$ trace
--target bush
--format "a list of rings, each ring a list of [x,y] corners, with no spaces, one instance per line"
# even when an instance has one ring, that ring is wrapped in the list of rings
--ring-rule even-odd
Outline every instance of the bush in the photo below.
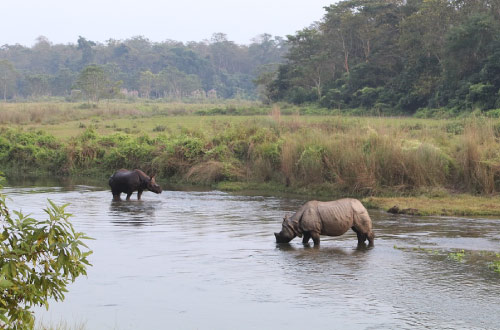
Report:
[[[378,98],[379,94],[383,91],[383,87],[375,88],[369,87],[365,87],[361,89],[360,89],[354,93],[354,97],[355,99],[353,100],[355,104],[358,104],[366,108],[369,108],[374,106]]]
[[[92,252],[81,240],[90,239],[82,233],[76,232],[69,220],[70,214],[65,212],[65,205],[59,207],[49,200],[49,207],[45,210],[50,218],[41,222],[15,211],[17,218],[13,220],[5,203],[5,196],[0,193],[0,215],[2,222],[2,230],[0,244],[0,287],[2,291],[0,302],[0,328],[19,329],[33,328],[34,322],[34,316],[30,308],[34,306],[48,306],[48,300],[53,298],[56,302],[63,300],[67,285],[81,275],[86,275],[86,267],[90,265],[87,258]]]
[[[337,89],[329,89],[321,99],[320,101],[320,105],[324,107],[332,109],[335,108],[342,108],[344,107],[343,96],[341,90]]]
[[[496,95],[495,95],[497,91],[493,85],[489,84],[477,83],[479,84],[474,84],[469,86],[469,92],[467,96],[467,101],[482,110],[492,109],[495,105]]]

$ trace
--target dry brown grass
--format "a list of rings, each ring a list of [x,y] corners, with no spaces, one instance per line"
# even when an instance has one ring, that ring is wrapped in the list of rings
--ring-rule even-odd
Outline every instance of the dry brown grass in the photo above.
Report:
[[[219,182],[225,179],[224,168],[224,163],[217,161],[208,161],[194,166],[189,169],[185,176],[186,181],[195,183],[199,183],[203,184],[208,185]]]
[[[270,115],[273,120],[277,123],[280,124],[281,122],[281,111],[279,106],[278,105],[274,105],[272,108]]]
[[[235,167],[231,164],[225,163],[218,161],[211,160],[209,161],[203,162],[195,165],[191,167],[185,175],[184,178],[187,182],[189,182],[197,184],[210,185],[226,180],[240,180],[244,178],[244,174],[241,169]]]

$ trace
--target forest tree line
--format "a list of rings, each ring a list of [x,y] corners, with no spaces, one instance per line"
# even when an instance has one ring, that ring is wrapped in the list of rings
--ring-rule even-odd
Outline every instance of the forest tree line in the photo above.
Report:
[[[481,111],[500,108],[500,0],[345,0],[326,7],[326,13],[321,21],[288,37],[289,50],[285,61],[275,73],[261,76],[260,82],[265,85],[267,98],[271,101],[286,101],[298,104],[313,102],[328,108],[370,110],[371,114],[384,113],[414,114],[419,109],[444,109],[449,113],[458,113],[466,111]]]
[[[228,40],[224,33],[215,33],[209,41],[183,43],[176,41],[152,42],[143,37],[99,43],[80,37],[75,44],[52,44],[46,37],[40,37],[34,46],[5,45],[0,48],[0,99],[38,99],[44,96],[63,96],[71,100],[86,98],[92,100],[122,96],[165,99],[258,98],[268,103],[282,101],[297,104],[314,104],[327,108],[366,114],[432,114],[440,111],[449,114],[500,109],[500,0],[344,0],[325,7],[326,15],[312,25],[284,38],[264,34],[257,37],[248,45],[240,45]]]
[[[264,34],[258,36],[248,45],[239,45],[227,39],[224,33],[214,33],[209,41],[183,43],[176,41],[153,42],[144,37],[139,36],[124,40],[115,40],[111,39],[104,43],[95,42],[80,36],[75,44],[53,44],[46,37],[40,36],[32,47],[17,45],[3,45],[0,49],[0,98],[4,100],[19,99],[39,99],[46,96],[83,97],[94,101],[100,98],[115,97],[120,90],[123,96],[172,99],[218,97],[216,98],[257,98],[257,87],[253,82],[262,71],[275,70],[286,51],[286,41],[282,38]]]

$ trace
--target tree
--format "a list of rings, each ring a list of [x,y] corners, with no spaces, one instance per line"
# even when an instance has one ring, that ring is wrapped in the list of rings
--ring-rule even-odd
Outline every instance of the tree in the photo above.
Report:
[[[140,80],[139,82],[140,86],[141,96],[146,98],[149,99],[154,86],[157,79],[157,75],[148,70],[140,73]]]
[[[37,98],[35,97],[45,96],[49,95],[50,91],[49,80],[50,82],[50,76],[45,74],[30,74],[25,77],[27,82],[29,91],[31,96]]]
[[[49,91],[44,88],[42,93],[51,95],[66,96],[70,94],[70,88],[76,87],[76,78],[83,69],[92,64],[102,66],[110,81],[123,81],[123,86],[128,90],[140,91],[140,73],[150,71],[156,75],[167,68],[179,71],[190,76],[189,80],[195,84],[200,80],[203,91],[216,90],[220,97],[232,97],[243,94],[252,97],[256,96],[256,87],[251,81],[256,78],[262,65],[281,62],[286,50],[285,39],[264,34],[256,37],[250,45],[241,45],[229,40],[225,34],[217,33],[208,41],[183,43],[171,40],[160,42],[153,42],[142,36],[137,36],[124,40],[109,40],[104,44],[97,43],[80,36],[73,44],[54,44],[44,37],[39,37],[31,48],[20,45],[0,45],[0,59],[8,60],[25,78],[40,75],[48,75]],[[13,94],[25,97],[31,96],[34,90],[39,93],[41,80],[18,79],[15,89],[8,86],[7,99]],[[149,94],[151,98],[160,97],[164,90],[154,86]],[[0,86],[0,93],[4,90]]]
[[[357,1],[348,0],[346,1],[342,1],[337,4],[333,4],[325,8],[327,12],[324,22],[321,27],[326,37],[326,44],[335,58],[341,58],[343,68],[348,75],[350,72],[350,64],[355,53],[356,42],[355,41],[355,31],[353,28],[353,18],[355,18],[356,8],[358,5]]]
[[[323,34],[317,28],[307,28],[298,32],[296,36],[287,36],[291,45],[290,51],[287,57],[298,71],[304,82],[308,88],[312,88],[315,92],[319,101],[321,99],[323,85],[325,80],[333,76],[333,70],[334,66],[329,59],[328,53],[323,46],[324,40]]]
[[[56,75],[52,77],[50,86],[52,91],[52,95],[68,95],[71,91],[71,86],[73,86],[77,75],[67,68],[61,68]]]
[[[229,41],[226,34],[222,33],[214,33],[211,39],[210,48],[210,53],[213,64],[218,72],[228,73],[230,74],[238,72],[248,72],[248,62],[245,58],[246,48],[236,45],[233,41]]]
[[[158,74],[158,89],[163,91],[164,97],[168,97],[176,99],[180,99],[184,97],[188,96],[193,92],[201,89],[201,82],[198,76],[184,73],[180,71],[174,67],[167,67]]]
[[[94,51],[92,47],[96,46],[96,43],[92,41],[88,40],[81,36],[79,36],[79,38],[77,42],[78,46],[77,49],[81,51],[82,52],[81,63],[83,66],[92,62],[94,57]]]
[[[257,77],[253,82],[257,85],[257,91],[259,99],[263,102],[267,104],[271,102],[272,98],[270,94],[270,86],[276,77],[276,67],[271,64],[266,66],[261,66],[260,71]]]
[[[472,109],[469,105],[485,110],[499,106],[498,56],[500,47],[500,2],[496,0],[343,0],[326,7],[326,13],[321,21],[288,37],[290,48],[286,56],[287,62],[279,66],[274,78],[269,74],[263,75],[255,82],[267,88],[266,96],[275,101],[283,100],[296,103],[319,101],[323,105],[357,108],[361,106],[366,108],[381,106],[394,108],[395,112],[413,113],[419,108],[432,106],[468,110]],[[269,41],[269,36],[263,39]]]
[[[93,101],[94,103],[98,103],[101,98],[110,98],[118,93],[118,89],[121,82],[112,82],[109,78],[106,72],[103,67],[96,65],[90,65],[81,71],[77,79],[76,87],[82,90],[82,91],[89,101]]]
[[[456,13],[448,0],[431,0],[423,2],[419,8],[402,22],[401,29],[402,29],[400,41],[401,46],[409,56],[411,61],[417,61],[421,57],[434,57],[438,62],[441,67],[444,56],[444,47],[446,39],[446,34],[451,24],[456,18]]]
[[[0,88],[2,88],[2,93],[4,101],[6,101],[7,100],[8,90],[14,86],[15,86],[16,72],[12,64],[12,63],[7,60],[0,60]]]
[[[457,79],[462,79],[476,73],[481,69],[481,65],[491,52],[489,49],[490,45],[497,39],[500,28],[499,24],[495,21],[491,15],[483,14],[471,14],[462,24],[458,24],[449,30],[447,36],[446,49],[448,57],[447,65],[448,69],[454,73]]]
[[[2,229],[0,240],[0,288],[2,292],[0,299],[0,328],[19,329],[26,329],[33,328],[34,322],[34,316],[30,308],[34,306],[48,306],[49,298],[58,301],[65,299],[64,294],[67,290],[67,285],[81,275],[86,275],[86,268],[91,265],[86,258],[93,252],[81,241],[89,238],[85,234],[76,232],[69,220],[70,214],[66,213],[65,209],[67,205],[57,206],[49,200],[49,206],[45,211],[48,216],[47,220],[39,221],[24,215],[19,212],[14,212],[17,218],[12,218],[5,202],[5,195],[0,194],[0,218]]]

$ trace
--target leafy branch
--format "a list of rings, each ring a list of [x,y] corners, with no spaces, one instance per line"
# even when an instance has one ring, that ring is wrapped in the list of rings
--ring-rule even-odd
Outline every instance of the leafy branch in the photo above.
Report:
[[[66,205],[58,206],[49,199],[48,206],[44,211],[48,214],[48,219],[40,221],[25,215],[20,212],[14,211],[14,219],[6,206],[6,196],[0,193],[0,221],[2,228],[0,236],[0,289],[2,293],[0,297],[0,329],[5,327],[16,329],[32,328],[34,324],[34,316],[31,307],[36,306],[44,306],[48,309],[48,300],[53,298],[56,302],[63,300],[67,291],[67,285],[81,275],[86,275],[86,269],[90,264],[87,258],[93,251],[82,241],[92,239],[81,232],[76,232],[69,219],[72,215],[65,211]]]

